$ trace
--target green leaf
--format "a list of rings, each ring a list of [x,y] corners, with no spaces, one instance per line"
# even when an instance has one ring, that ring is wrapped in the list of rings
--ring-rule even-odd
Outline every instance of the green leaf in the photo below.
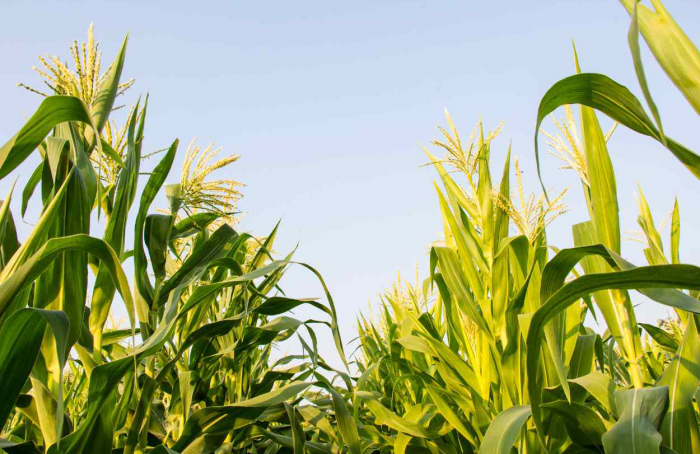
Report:
[[[561,416],[563,420],[570,438],[576,443],[582,446],[597,446],[602,444],[601,438],[607,429],[605,424],[601,417],[597,412],[585,405],[573,402],[569,403],[562,400],[552,402],[544,404],[541,406]]]
[[[667,404],[668,396],[668,386],[651,388],[617,391],[615,397],[617,406],[620,411],[620,416],[617,422],[601,437],[606,454],[648,454],[659,453],[662,436],[657,430],[658,425]]]
[[[669,407],[664,417],[660,431],[663,437],[664,444],[680,454],[688,454],[700,452],[700,434],[695,410],[693,404],[693,396],[700,384],[700,365],[697,361],[700,357],[700,340],[696,324],[696,317],[689,317],[681,343],[673,360],[656,384],[658,386],[669,386]]]
[[[285,402],[284,405],[290,424],[292,435],[292,445],[294,454],[304,454],[305,434],[296,416],[296,410],[292,406]]]
[[[345,354],[338,324],[338,319],[335,304],[330,292],[324,280],[319,272],[311,266],[305,263],[299,262],[295,262],[296,264],[305,268],[313,273],[321,285],[327,300],[331,316],[331,329],[336,349],[347,370],[349,370],[348,362]]]
[[[590,334],[588,335],[581,335],[577,337],[573,354],[570,361],[568,375],[569,379],[577,378],[591,373],[594,369],[595,345],[598,335],[596,334]]]
[[[229,432],[234,428],[249,424],[260,415],[268,407],[280,404],[296,396],[313,384],[306,382],[292,382],[271,392],[260,395],[253,398],[225,406],[213,406],[198,410],[191,415],[179,439],[172,449],[178,452],[182,452],[199,437],[210,435],[224,434]]]
[[[496,337],[505,338],[508,327],[505,318],[505,314],[508,303],[509,285],[511,281],[507,278],[509,270],[509,253],[499,254],[501,244],[508,236],[508,231],[510,219],[506,211],[496,204],[495,212],[494,235],[492,249],[493,262],[491,280],[493,315],[493,324]],[[510,189],[509,179],[510,163],[510,145],[508,151],[505,162],[499,190],[500,197],[509,199]]]
[[[625,87],[619,84],[608,77],[600,74],[582,73],[561,80],[553,85],[542,98],[539,108],[535,132],[535,152],[539,176],[541,181],[538,147],[538,136],[541,123],[545,117],[561,106],[569,104],[581,104],[600,111],[616,121],[641,134],[649,136],[665,145],[696,177],[700,179],[700,156],[685,147],[667,136],[663,136],[657,129],[653,122],[647,115],[638,99]]]
[[[615,397],[616,387],[615,383],[609,376],[598,371],[594,371],[586,375],[568,380],[582,387],[590,394],[609,412],[614,415],[618,414],[615,404]]]
[[[700,53],[694,44],[678,25],[659,0],[651,0],[654,11],[642,4],[637,6],[635,0],[620,0],[623,5],[632,16],[635,23],[634,15],[637,15],[639,29],[652,53],[666,74],[686,98],[695,111],[700,114]]]
[[[679,211],[678,200],[676,199],[674,203],[674,206],[672,214],[671,229],[671,256],[673,264],[680,264],[680,253],[679,249],[680,245],[680,216]]]
[[[178,371],[178,380],[180,388],[180,397],[182,402],[183,412],[183,421],[186,422],[189,417],[192,403],[192,399],[198,379],[198,374],[194,371]]]
[[[546,303],[536,311],[531,321],[527,339],[527,364],[528,386],[532,407],[533,418],[542,444],[545,444],[540,406],[541,400],[541,385],[538,379],[538,369],[542,335],[546,323],[582,297],[598,290],[609,289],[646,289],[644,294],[650,294],[649,290],[664,288],[670,289],[681,288],[695,289],[700,288],[700,268],[688,265],[664,265],[633,268],[622,271],[582,276],[563,286],[550,297],[546,298],[560,283],[552,285],[555,281],[563,280],[574,265],[576,260],[581,258],[587,248],[590,252],[601,247],[588,247],[562,250],[547,266],[542,281],[542,294]],[[700,312],[700,305],[696,305],[676,294],[688,296],[680,292],[672,293],[651,293],[658,302],[675,307],[683,305],[686,310],[692,308],[691,312]],[[550,273],[559,277],[550,282]],[[615,253],[607,251],[610,257]]]
[[[43,383],[38,379],[30,376],[30,381],[32,386],[33,400],[37,411],[38,425],[41,432],[45,444],[54,444],[60,436],[60,433],[57,437],[58,424],[59,418],[63,418],[62,414],[59,415],[57,401]]]
[[[49,202],[34,228],[0,273],[0,289],[8,282],[8,277],[24,264],[41,246],[44,243],[49,232],[57,218],[61,215],[62,202],[68,188],[70,178],[67,178],[56,192],[52,200]],[[0,316],[4,313],[9,302],[0,300]]]
[[[10,233],[8,230],[8,226],[10,222],[12,215],[10,209],[10,205],[12,196],[16,182],[15,180],[10,188],[6,197],[0,205],[0,244],[4,243],[6,233]],[[2,267],[4,267],[10,257],[2,257]]]
[[[42,142],[55,126],[63,122],[74,121],[82,122],[96,130],[97,126],[93,123],[86,105],[79,98],[70,96],[50,96],[45,98],[37,110],[16,135],[0,148],[0,179],[4,178],[25,160]]]
[[[424,339],[420,337],[412,335],[408,335],[395,340],[403,347],[408,350],[415,352],[426,353],[424,354],[432,355],[433,351],[431,348],[429,343]]]
[[[103,333],[103,346],[111,345],[122,341],[123,340],[127,339],[133,335],[133,331],[130,329],[120,329],[118,330],[108,330]],[[140,331],[137,327],[134,333],[138,334]]]
[[[204,229],[214,221],[220,218],[222,214],[215,212],[203,212],[193,214],[183,219],[174,225],[169,240],[171,240],[188,237]]]
[[[620,252],[620,236],[619,213],[615,175],[607,148],[606,141],[594,110],[585,106],[581,106],[581,119],[586,167],[586,172],[589,180],[590,198],[592,209],[592,219],[594,223],[599,241],[612,250],[618,253]]]
[[[157,280],[161,281],[165,279],[166,275],[166,257],[168,252],[167,248],[174,219],[172,215],[158,214],[147,215],[144,231],[145,240],[151,260],[151,265],[154,273]]]
[[[36,187],[41,180],[42,175],[44,162],[42,161],[37,167],[32,174],[28,180],[23,190],[22,195],[21,215],[24,217],[26,213],[28,205],[30,199],[33,194]]]
[[[431,438],[431,435],[425,427],[419,423],[402,418],[384,406],[377,399],[365,399],[364,403],[374,415],[378,423],[385,425],[401,433],[421,438]]]
[[[523,390],[524,386],[521,377],[521,356],[520,354],[523,334],[520,329],[519,317],[523,309],[530,282],[531,277],[536,265],[537,261],[535,260],[522,286],[509,303],[505,314],[507,343],[501,357],[504,379],[512,401],[519,404],[524,402]],[[520,236],[520,242],[525,244],[529,249],[529,240],[524,236]]]
[[[514,444],[517,440],[523,426],[531,415],[531,406],[513,406],[503,411],[492,421],[487,430],[482,441],[479,451],[480,454],[510,454]]]
[[[664,138],[663,129],[659,112],[657,107],[651,95],[646,78],[641,57],[639,42],[638,4],[635,0],[631,13],[631,21],[628,33],[628,41],[633,59],[634,67],[639,83],[648,106],[653,116],[662,138]]]
[[[606,260],[610,266],[624,273],[645,269],[646,272],[630,273],[631,276],[640,276],[639,287],[622,286],[610,288],[621,289],[635,289],[651,299],[666,305],[691,312],[700,313],[700,302],[686,294],[676,290],[669,290],[670,286],[662,282],[657,282],[651,279],[648,287],[644,288],[642,282],[642,275],[647,275],[654,270],[663,270],[664,276],[671,274],[669,270],[674,269],[678,270],[680,274],[678,278],[678,282],[687,282],[688,277],[693,275],[700,268],[690,265],[658,265],[638,268],[601,244],[561,250],[546,266],[543,272],[540,294],[542,301],[546,301],[556,292],[560,289],[569,273],[578,262],[590,256],[599,256]],[[583,276],[577,280],[584,279],[585,282],[603,281],[607,279],[617,282],[619,277],[614,273],[597,273]],[[683,288],[695,289],[694,283],[689,287],[677,286]]]
[[[128,215],[137,189],[141,157],[141,149],[140,142],[136,136],[136,125],[139,109],[138,102],[128,125],[127,140],[127,156],[125,164],[120,172],[115,195],[115,204],[107,222],[104,235],[104,240],[116,253],[119,258],[124,251],[125,233]],[[115,292],[115,286],[106,267],[100,264],[97,274],[92,295],[89,325],[94,338],[93,354],[98,362],[101,356],[101,339],[102,331],[108,317]],[[141,124],[139,128],[139,134],[141,134],[147,111],[148,97],[141,113]],[[132,315],[131,319],[133,327],[134,320]]]
[[[35,280],[60,254],[70,251],[78,251],[94,255],[106,264],[111,277],[115,282],[129,313],[133,316],[133,302],[126,277],[121,267],[120,262],[113,250],[101,240],[81,234],[50,239],[16,271],[8,275],[0,285],[0,307],[7,307],[14,297],[24,288]]]
[[[263,315],[278,315],[293,310],[293,309],[302,305],[307,304],[330,314],[330,309],[320,303],[317,302],[313,299],[295,299],[275,296],[265,300],[265,301],[254,309],[254,312]]]
[[[427,384],[425,388],[431,399],[438,409],[440,413],[457,431],[474,445],[477,444],[472,434],[463,423],[459,416],[454,411],[442,397],[439,390],[435,387]]]
[[[102,150],[104,155],[105,155],[112,160],[121,167],[124,167],[125,165],[121,155],[105,140],[101,139]]]
[[[452,178],[442,165],[440,160],[432,155],[426,149],[426,153],[439,174],[447,192],[450,197],[455,199],[461,208],[467,211],[472,218],[479,218],[479,211],[474,202],[470,200],[464,191]]]
[[[325,413],[319,410],[316,406],[310,405],[305,405],[303,406],[298,406],[297,410],[306,422],[313,425],[320,430],[331,439],[336,440],[336,434]]]
[[[148,277],[147,268],[147,261],[143,244],[144,228],[149,209],[158,192],[162,186],[172,166],[179,141],[176,139],[170,147],[162,159],[151,173],[141,196],[137,217],[135,222],[134,249],[135,286],[140,296],[146,303],[149,307],[152,305],[153,289]]]
[[[63,311],[53,311],[30,308],[21,309],[10,316],[0,329],[0,387],[3,397],[0,401],[0,427],[4,425],[24,385],[27,380],[38,355],[47,324],[51,327],[55,342],[57,355],[63,367],[65,363],[66,341],[70,323]],[[63,422],[62,397],[59,393],[56,426],[56,433],[60,433]]]
[[[195,248],[182,265],[169,279],[165,281],[161,290],[161,294],[166,296],[173,290],[182,284],[203,273],[212,261],[227,255],[232,248],[235,241],[238,235],[229,225],[225,224],[220,227],[199,247]]]
[[[647,333],[651,336],[653,340],[661,346],[666,348],[670,351],[675,353],[679,347],[678,343],[672,336],[662,329],[654,325],[640,323],[639,325],[644,328]]]
[[[355,422],[342,396],[331,386],[327,386],[326,389],[331,395],[339,432],[340,432],[343,441],[348,448],[350,454],[361,454],[362,452],[360,440]]]
[[[58,291],[58,296],[47,308],[62,310],[68,315],[71,325],[67,348],[69,350],[79,340],[87,297],[88,279],[88,252],[83,250],[66,251],[55,263],[57,273],[46,277],[53,280],[46,283]],[[59,215],[59,219],[51,236],[64,237],[80,234],[89,234],[90,228],[90,213],[92,202],[89,197],[86,183],[80,171],[73,171],[67,176],[69,183],[64,201],[64,212]]]
[[[464,268],[464,276],[468,282],[469,286],[477,297],[484,292],[482,283],[477,269],[488,270],[481,248],[480,248],[470,230],[470,221],[465,217],[454,215],[447,202],[440,191],[436,186],[438,196],[443,217],[448,225],[461,259],[459,262]],[[450,272],[447,270],[441,270],[445,275]],[[451,281],[446,278],[449,287]]]
[[[447,247],[432,247],[438,258],[438,265],[447,285],[463,313],[467,315],[486,335],[490,337],[491,333],[485,320],[482,314],[478,309],[476,302],[469,289],[470,288],[464,280],[464,274],[461,262],[455,251]],[[478,275],[474,274],[474,279],[478,279]],[[469,259],[465,262],[469,263]]]
[[[124,446],[124,453],[132,454],[137,446],[142,431],[148,427],[142,423],[148,414],[156,384],[154,379],[146,375],[143,379],[143,385],[141,391],[141,395],[138,400],[138,404],[132,418],[130,428],[129,428]]]
[[[87,143],[91,144],[105,125],[113,108],[115,100],[119,90],[119,82],[123,68],[125,57],[126,48],[128,41],[128,34],[124,40],[117,56],[115,60],[104,75],[93,104],[91,114],[92,120],[96,126],[95,135],[86,134]]]
[[[35,443],[31,441],[21,443],[13,442],[6,440],[0,438],[0,449],[2,449],[9,454],[41,454],[42,452],[37,447]]]

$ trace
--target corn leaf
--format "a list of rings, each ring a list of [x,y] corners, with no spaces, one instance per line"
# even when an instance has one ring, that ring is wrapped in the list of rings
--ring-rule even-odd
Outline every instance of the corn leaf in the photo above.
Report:
[[[513,406],[502,412],[491,422],[482,442],[479,452],[482,454],[509,454],[514,445],[517,440],[523,426],[532,414],[530,406]]]
[[[538,111],[535,136],[535,153],[538,170],[541,179],[538,148],[538,137],[541,124],[545,117],[559,107],[568,104],[581,104],[600,111],[616,121],[641,134],[651,137],[665,145],[676,157],[683,164],[698,178],[700,178],[700,156],[669,137],[661,134],[646,113],[638,99],[626,88],[604,75],[591,73],[582,73],[563,79],[556,83],[546,92],[541,101]]]
[[[625,390],[616,392],[615,397],[617,407],[620,411],[620,416],[617,422],[601,437],[606,453],[617,454],[627,453],[638,454],[646,454],[659,453],[662,437],[657,428],[668,400],[668,387],[656,387],[654,388]]]

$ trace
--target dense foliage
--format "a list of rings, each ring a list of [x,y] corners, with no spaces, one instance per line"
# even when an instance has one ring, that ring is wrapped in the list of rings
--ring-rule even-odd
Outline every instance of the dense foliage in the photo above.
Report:
[[[542,98],[537,117],[537,134],[545,117],[564,105],[567,119],[555,122],[561,134],[547,134],[552,152],[578,175],[591,219],[571,227],[575,248],[560,250],[547,243],[545,225],[563,210],[560,197],[525,197],[516,160],[517,189],[511,197],[510,150],[498,189],[494,186],[489,166],[494,132],[485,136],[479,124],[468,143],[462,143],[449,118],[450,130],[442,130],[446,140],[434,144],[446,152],[444,158],[429,156],[440,176],[442,187],[437,189],[444,227],[444,240],[430,247],[430,277],[417,285],[398,284],[383,296],[380,317],[360,320],[362,391],[373,397],[367,404],[377,423],[393,430],[395,451],[402,452],[415,446],[448,452],[519,453],[619,453],[700,452],[697,399],[700,382],[699,289],[700,268],[680,264],[680,213],[678,203],[673,207],[668,252],[640,189],[638,222],[643,232],[648,266],[635,267],[619,255],[621,238],[615,176],[606,143],[612,131],[603,134],[594,109],[606,114],[618,123],[655,139],[668,148],[693,174],[700,177],[697,154],[663,134],[661,121],[645,79],[639,51],[638,32],[642,34],[664,70],[697,111],[700,54],[657,0],[654,12],[631,0],[622,2],[632,16],[629,41],[638,78],[654,121],[628,89],[603,75],[582,73],[576,57],[577,74],[557,82]],[[658,326],[637,323],[632,289],[675,310],[675,316]],[[584,325],[587,315],[607,326],[602,336]],[[579,127],[569,104],[580,104]],[[519,235],[509,237],[509,222],[517,228]]]
[[[100,75],[100,56],[90,28],[88,43],[71,47],[77,71],[73,72],[57,58],[41,61],[45,69],[38,70],[53,93],[46,96],[34,115],[0,150],[0,174],[7,176],[35,151],[42,158],[22,192],[22,216],[40,196],[42,210],[32,232],[20,243],[13,213],[9,210],[12,190],[0,207],[2,265],[0,291],[0,425],[4,438],[0,445],[6,452],[144,452],[159,444],[164,452],[201,452],[266,449],[299,442],[298,421],[312,421],[325,429],[331,426],[316,420],[327,410],[344,404],[320,370],[332,371],[316,354],[316,328],[331,330],[341,358],[345,359],[331,295],[326,302],[286,297],[280,288],[285,270],[293,265],[291,253],[281,260],[273,260],[271,252],[278,228],[262,239],[234,230],[239,183],[232,180],[209,180],[210,175],[236,161],[235,155],[210,163],[220,149],[189,145],[178,184],[164,185],[179,149],[177,140],[159,153],[143,154],[148,96],[126,114],[126,125],[120,129],[111,119],[117,97],[134,83],[119,84],[125,57],[126,39],[114,63]],[[306,354],[271,359],[273,345],[298,336]],[[336,396],[335,402],[320,407],[297,405],[311,386]],[[109,321],[113,304],[124,304],[131,327],[123,330]],[[319,313],[318,320],[298,320],[287,315],[299,305],[312,305]],[[150,214],[152,204],[162,189],[170,207]],[[141,172],[147,158],[161,157],[149,172]],[[122,266],[130,260],[134,276],[130,283]],[[317,435],[315,443],[323,447],[333,439]],[[321,276],[308,265],[297,263],[316,275],[325,290]],[[136,218],[129,220],[129,212],[135,203]],[[128,231],[133,232],[133,244],[128,244]]]
[[[114,122],[115,100],[134,84],[121,81],[127,40],[110,67],[100,74],[101,55],[90,30],[88,44],[73,46],[74,71],[55,57],[38,70],[51,90],[46,96],[33,116],[0,150],[0,178],[8,177],[32,155],[41,161],[21,192],[21,215],[37,212],[38,220],[25,238],[20,238],[10,204],[15,187],[0,205],[0,448],[9,453],[345,453],[382,452],[441,453],[700,453],[697,391],[700,384],[700,268],[680,263],[680,206],[674,205],[667,247],[640,191],[638,221],[645,237],[647,265],[637,267],[620,256],[621,239],[615,175],[607,146],[596,109],[624,126],[655,139],[700,179],[700,156],[666,135],[644,75],[637,36],[641,33],[663,70],[700,114],[700,53],[657,0],[653,11],[631,0],[620,0],[632,17],[629,42],[638,79],[651,115],[628,89],[603,75],[580,72],[556,83],[543,97],[537,115],[537,134],[544,119],[562,105],[567,113],[558,135],[547,134],[552,152],[577,173],[590,219],[572,227],[575,248],[560,250],[547,243],[546,225],[565,210],[561,195],[524,195],[518,161],[512,182],[510,149],[496,185],[490,164],[498,129],[486,134],[480,123],[466,142],[461,139],[449,118],[443,141],[434,142],[444,156],[426,152],[442,183],[436,186],[445,237],[430,247],[429,278],[414,285],[399,283],[383,296],[378,317],[359,317],[359,361],[347,362],[333,301],[319,273],[309,265],[272,257],[277,226],[264,239],[235,231],[239,182],[212,179],[215,172],[238,159],[233,155],[209,164],[220,149],[189,145],[178,184],[165,184],[178,151],[178,141],[156,154],[143,153],[149,97],[135,103],[121,129]],[[299,265],[315,275],[326,294],[325,301],[294,298],[283,294],[285,269]],[[658,326],[637,323],[633,290],[675,310],[675,316]],[[317,354],[317,329],[330,331],[345,370],[334,370]],[[288,340],[301,344],[303,355],[273,356],[273,346]],[[109,318],[115,306],[124,306],[130,326],[124,330]],[[318,319],[298,320],[290,312],[303,304],[318,312]],[[591,316],[608,328],[601,335],[584,323]],[[162,192],[170,206],[157,211],[152,207]],[[580,106],[578,123],[570,104]],[[149,159],[159,161],[145,172]]]

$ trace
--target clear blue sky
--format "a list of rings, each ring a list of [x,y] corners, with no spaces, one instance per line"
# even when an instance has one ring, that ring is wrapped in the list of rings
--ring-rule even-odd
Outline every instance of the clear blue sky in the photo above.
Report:
[[[240,208],[247,211],[240,228],[262,235],[283,219],[277,250],[284,253],[300,243],[297,259],[319,268],[336,299],[345,342],[354,337],[355,315],[392,283],[397,271],[410,278],[416,263],[427,270],[426,245],[439,237],[440,217],[432,184],[436,172],[420,165],[427,161],[420,148],[439,136],[436,126],[444,123],[443,109],[447,107],[465,137],[480,116],[488,128],[505,119],[505,129],[494,145],[494,168],[500,167],[510,140],[523,166],[528,187],[537,189],[532,141],[537,106],[542,95],[556,81],[573,73],[571,40],[575,39],[584,71],[605,73],[640,95],[627,45],[628,15],[618,1],[375,1],[337,2],[191,2],[7,1],[2,4],[0,95],[0,140],[5,141],[17,131],[41,100],[14,86],[19,82],[41,84],[30,68],[45,51],[69,59],[68,48],[73,39],[83,40],[92,21],[106,62],[112,60],[127,30],[131,35],[124,75],[138,79],[125,101],[134,102],[138,93],[151,92],[145,150],[164,148],[177,136],[185,145],[196,135],[200,144],[216,141],[226,152],[243,155],[229,176],[247,184]],[[696,208],[700,185],[660,144],[620,128],[609,145],[617,176],[623,230],[637,230],[634,191],[640,182],[659,222],[671,208],[676,195],[680,202],[682,261],[700,263],[700,220]],[[647,74],[668,135],[699,151],[698,118],[644,49]],[[566,203],[573,209],[549,228],[549,242],[561,248],[572,245],[570,225],[587,217],[576,175],[557,169],[559,162],[546,155],[543,168],[547,186],[557,190],[572,186]],[[687,0],[665,0],[667,6],[694,41],[700,43],[700,3]],[[288,274],[284,288],[294,297],[322,296],[321,289],[306,271],[294,270]],[[644,263],[639,243],[625,242],[622,254],[639,264]],[[639,318],[653,321],[667,310],[643,303]],[[333,358],[329,337],[323,336],[322,354]],[[36,163],[21,168],[20,188]],[[0,191],[6,194],[11,178],[0,181]]]

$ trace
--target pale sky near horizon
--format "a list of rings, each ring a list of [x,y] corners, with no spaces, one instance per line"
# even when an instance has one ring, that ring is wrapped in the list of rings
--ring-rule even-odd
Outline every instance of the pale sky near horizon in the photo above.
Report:
[[[201,146],[213,141],[227,152],[243,156],[225,176],[247,184],[239,208],[246,212],[238,228],[263,236],[282,218],[276,250],[282,254],[300,245],[295,259],[314,265],[327,281],[337,306],[344,343],[354,338],[355,316],[392,284],[398,272],[412,281],[416,263],[423,278],[428,266],[427,245],[440,237],[440,217],[433,184],[436,177],[420,147],[440,137],[436,125],[445,125],[444,108],[448,108],[464,138],[480,117],[488,130],[505,121],[503,132],[493,145],[493,175],[497,181],[509,142],[523,167],[527,188],[538,191],[534,162],[533,136],[538,103],[551,84],[573,73],[571,41],[575,41],[583,71],[604,73],[631,89],[641,99],[627,43],[628,14],[617,0],[528,2],[516,1],[253,2],[39,1],[5,1],[0,8],[0,54],[4,66],[0,74],[0,141],[4,143],[19,129],[41,101],[36,95],[14,87],[21,81],[40,88],[41,81],[30,69],[44,52],[70,59],[68,48],[74,39],[85,41],[88,25],[93,21],[105,64],[112,61],[127,30],[131,34],[123,76],[137,81],[121,102],[133,104],[140,93],[150,92],[144,151],[166,148],[177,136],[182,148],[169,180],[176,183],[185,147],[195,135]],[[637,230],[634,192],[639,182],[659,224],[678,197],[681,215],[681,260],[700,265],[700,218],[695,211],[700,183],[658,143],[620,127],[608,144],[617,175],[622,230]],[[646,72],[668,136],[699,152],[698,116],[666,78],[643,43]],[[572,246],[570,226],[588,218],[575,173],[556,169],[561,163],[542,153],[545,184],[556,192],[571,186],[565,202],[572,209],[548,228],[549,243],[558,247]],[[700,3],[687,0],[665,0],[665,4],[692,40],[700,44]],[[282,285],[291,297],[321,297],[323,291],[307,270],[291,269]],[[664,307],[643,302],[637,318],[652,322],[668,313]],[[645,264],[640,243],[623,242],[623,255],[637,264]],[[321,335],[321,353],[337,366],[329,335]],[[21,189],[37,162],[35,156],[17,172]],[[0,192],[4,198],[13,178],[0,180]],[[20,195],[16,190],[12,209],[18,218]],[[296,311],[300,319],[319,316],[311,311]],[[19,221],[22,236],[32,227]],[[544,128],[554,131],[551,121],[545,121]]]

